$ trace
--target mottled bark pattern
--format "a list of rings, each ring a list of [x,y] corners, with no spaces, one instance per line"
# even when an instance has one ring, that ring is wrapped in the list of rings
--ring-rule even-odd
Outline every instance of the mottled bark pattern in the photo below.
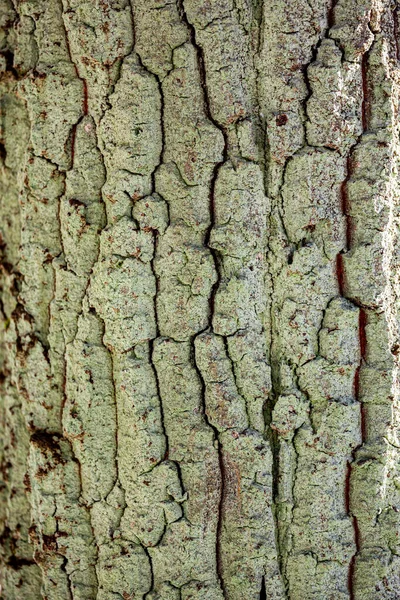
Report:
[[[0,26],[1,402],[0,571],[1,597],[8,600],[394,600],[400,598],[400,380],[399,123],[400,61],[399,6],[392,0],[0,0]]]

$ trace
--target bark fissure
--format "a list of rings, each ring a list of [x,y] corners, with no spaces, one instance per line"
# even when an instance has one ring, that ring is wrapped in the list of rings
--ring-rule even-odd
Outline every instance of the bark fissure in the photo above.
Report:
[[[360,420],[361,442],[352,451],[352,461],[348,462],[345,481],[345,490],[344,494],[346,510],[351,519],[354,533],[355,551],[350,560],[348,575],[348,587],[351,600],[355,600],[355,589],[354,582],[356,557],[360,550],[360,533],[356,516],[351,514],[351,484],[352,464],[357,458],[357,453],[366,441],[365,409],[360,397],[360,371],[366,359],[366,336],[365,329],[367,320],[364,308],[360,307],[359,312],[358,333],[360,352],[360,361],[356,368],[354,376],[354,391],[355,401],[359,403],[360,411]],[[338,253],[336,261],[336,270],[340,295],[346,298],[356,306],[354,300],[346,295],[346,275],[343,263],[343,253],[350,252],[352,248],[352,219],[349,213],[350,207],[348,195],[348,185],[352,175],[352,166],[353,154],[360,143],[364,134],[368,131],[369,121],[369,102],[368,73],[367,67],[370,50],[363,54],[361,61],[362,95],[361,115],[362,127],[362,132],[356,142],[350,149],[346,158],[346,176],[340,188],[341,198],[341,207],[346,223],[346,246],[343,252]]]
[[[224,474],[225,476],[223,457],[222,446],[219,440],[218,430],[210,421],[207,413],[206,396],[206,384],[196,361],[195,350],[195,337],[191,343],[191,355],[192,363],[201,383],[202,393],[201,392],[202,407],[202,415],[208,427],[212,430],[214,443],[217,448],[218,463],[220,475],[220,485],[218,507],[217,529],[216,540],[216,556],[217,574],[221,588],[226,599],[223,582],[221,563],[221,545],[220,540],[223,523],[224,497],[225,492],[224,489]]]
[[[215,296],[221,282],[221,276],[217,252],[210,246],[210,237],[215,225],[215,187],[221,167],[225,164],[228,158],[228,143],[226,133],[213,117],[211,112],[206,79],[203,51],[201,47],[196,41],[196,34],[194,26],[189,21],[185,11],[184,0],[176,0],[181,19],[189,30],[190,40],[196,52],[198,68],[203,95],[204,108],[206,116],[223,135],[224,143],[222,160],[214,166],[209,187],[209,205],[210,223],[205,233],[204,244],[209,250],[212,256],[217,275],[217,281],[212,285],[209,301],[209,326],[212,331],[215,302]],[[219,499],[216,541],[216,554],[217,574],[224,598],[226,597],[222,568],[221,551],[221,537],[223,522],[225,491],[225,472],[222,446],[217,428],[212,426],[207,416],[207,409],[205,393],[206,387],[202,374],[196,364],[195,352],[192,353],[195,368],[202,382],[202,391],[203,413],[207,424],[213,431],[217,447],[221,486]],[[192,342],[193,350],[195,342],[196,335]]]

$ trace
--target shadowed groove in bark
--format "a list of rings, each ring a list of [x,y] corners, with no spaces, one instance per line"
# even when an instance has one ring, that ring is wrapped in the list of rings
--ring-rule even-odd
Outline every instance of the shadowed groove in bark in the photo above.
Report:
[[[195,354],[195,348],[194,343],[197,336],[194,336],[191,342],[191,356],[192,364],[198,376],[201,386],[202,391],[201,395],[202,403],[202,414],[206,424],[213,431],[213,435],[215,442],[217,445],[218,461],[220,476],[220,489],[218,511],[217,533],[216,542],[216,554],[217,574],[224,597],[226,597],[223,582],[221,565],[220,540],[222,525],[223,514],[224,494],[225,494],[224,485],[225,472],[223,454],[221,442],[219,441],[218,430],[210,421],[208,417],[205,398],[206,396],[206,385],[202,374],[197,364]]]
[[[356,460],[357,452],[363,445],[366,440],[366,427],[365,408],[360,399],[360,371],[366,356],[366,332],[367,316],[364,308],[359,306],[359,322],[358,326],[360,353],[360,362],[356,369],[354,379],[354,391],[355,399],[360,405],[360,419],[361,443],[352,450],[352,461],[347,464],[344,496],[346,511],[351,518],[354,532],[354,539],[356,550],[350,561],[348,575],[348,587],[351,600],[355,600],[354,578],[356,558],[360,550],[360,533],[356,516],[351,514],[351,485],[352,463]],[[346,160],[347,171],[346,176],[341,186],[341,208],[346,220],[346,253],[352,249],[352,219],[349,213],[348,183],[352,175],[352,157],[363,136],[368,131],[369,113],[368,60],[371,49],[364,53],[361,59],[362,91],[362,106],[361,110],[362,124],[362,132],[354,145],[350,148]],[[346,298],[346,275],[343,263],[342,253],[338,253],[337,257],[336,270],[340,295]],[[352,299],[348,298],[351,303],[356,304]]]
[[[66,600],[73,600],[74,597],[73,592],[73,588],[71,580],[66,568],[67,560],[64,556],[63,561],[60,568],[65,573],[68,584],[68,599]]]
[[[159,378],[154,361],[154,345],[160,336],[159,320],[157,306],[157,298],[160,286],[159,277],[156,272],[155,267],[155,262],[160,235],[159,230],[153,230],[154,250],[153,258],[150,263],[156,286],[156,293],[154,297],[154,310],[156,325],[156,336],[149,341],[150,351],[150,359],[155,379],[159,401],[161,417],[161,422],[166,444],[166,452],[163,460],[169,460],[169,439],[165,424],[164,410]],[[149,70],[143,63],[141,56],[137,54],[140,64],[144,71],[151,73],[157,82],[161,105],[160,112],[161,146],[161,150],[158,164],[151,173],[152,193],[156,193],[156,174],[158,169],[164,163],[165,143],[165,100],[163,87],[161,79],[159,75]],[[132,20],[133,40],[134,40],[133,47],[135,48],[136,41],[135,20],[135,15],[132,1],[129,0],[130,11]],[[176,467],[182,490],[184,490],[183,482],[179,462],[172,461]],[[152,591],[154,584],[154,577],[150,554],[146,550],[152,569]],[[170,224],[169,206],[167,201],[168,225]]]
[[[160,335],[160,331],[157,304],[157,298],[159,291],[159,278],[155,269],[155,258],[157,254],[157,250],[159,239],[159,230],[153,230],[154,250],[153,258],[150,262],[153,275],[155,280],[156,288],[156,293],[154,297],[154,311],[156,326],[156,337],[149,341],[150,353],[150,359],[155,379],[159,401],[162,428],[164,433],[166,448],[164,460],[167,460],[169,455],[169,440],[165,425],[164,410],[158,374],[154,362],[154,344]],[[162,146],[159,160],[159,164],[153,171],[151,175],[152,187],[152,192],[156,192],[156,182],[155,178],[157,169],[163,164],[163,160],[165,147],[165,127],[164,123],[165,107],[165,102],[163,89],[161,80],[157,74],[153,74],[157,81],[161,104],[160,117],[161,138]],[[134,38],[135,40],[134,11],[130,2]],[[142,61],[139,56],[139,61],[143,69],[147,70]],[[179,474],[180,474],[179,464],[175,462]],[[154,583],[154,576],[152,576],[152,590]],[[183,483],[180,476],[181,485],[183,490]],[[149,558],[151,563],[151,555],[147,552]],[[168,211],[169,213],[169,208],[167,203]]]
[[[18,72],[15,68],[14,65],[14,54],[11,50],[7,49],[0,52],[0,56],[2,56],[5,60],[6,71],[7,71],[17,82],[20,77]]]
[[[270,396],[270,400],[265,407],[264,416],[267,438],[270,444],[273,456],[272,473],[272,485],[273,513],[275,525],[275,532],[280,573],[285,585],[285,598],[290,598],[289,591],[289,583],[286,571],[286,566],[283,554],[286,544],[283,538],[281,525],[277,511],[281,476],[280,469],[280,445],[278,432],[271,428],[273,409],[281,393],[280,378],[280,365],[274,358],[273,353],[276,325],[272,309],[274,304],[272,299],[270,314],[271,325],[270,338],[271,342],[270,347],[271,372],[272,386]],[[328,9],[326,26],[318,40],[311,48],[311,56],[309,62],[301,66],[301,72],[307,93],[302,102],[306,119],[303,125],[305,132],[303,148],[308,145],[306,125],[308,119],[307,110],[307,104],[313,93],[308,74],[309,67],[317,61],[318,51],[323,41],[329,38],[329,30],[334,17],[334,8],[338,0],[332,0],[331,5]],[[282,172],[280,185],[276,195],[280,226],[283,230],[288,244],[290,239],[283,218],[283,208],[281,200],[282,192],[285,182],[288,168],[293,156],[289,156],[285,161]],[[291,444],[296,455],[296,465],[294,470],[292,488],[293,494],[295,487],[298,457],[295,447],[295,435]],[[292,243],[290,252],[288,256],[288,264],[292,264],[296,246]],[[287,121],[287,115],[278,115],[279,124],[284,125]],[[271,298],[274,298],[274,274],[270,271],[270,277],[272,284]],[[269,148],[267,129],[265,135],[265,149],[266,155]],[[265,179],[268,179],[269,162],[268,157],[266,161]],[[271,233],[266,248],[271,252]],[[269,222],[271,231],[273,215],[271,210]],[[269,186],[264,184],[267,191]]]
[[[360,308],[359,315],[359,332],[360,354],[360,362],[355,371],[354,384],[354,392],[356,401],[360,403],[360,417],[361,443],[352,450],[352,462],[347,462],[347,467],[345,485],[345,506],[347,514],[351,516],[354,533],[354,538],[356,550],[350,560],[348,576],[348,585],[350,596],[350,600],[355,600],[354,578],[356,558],[361,546],[360,541],[360,533],[356,516],[351,514],[351,484],[352,464],[356,459],[356,453],[362,446],[366,440],[366,420],[365,413],[366,409],[360,399],[360,390],[359,385],[360,369],[366,358],[366,335],[365,331],[366,323],[366,314],[364,309]]]
[[[335,23],[335,19],[334,14],[335,8],[339,1],[340,0],[331,0],[331,4],[328,10],[328,18],[327,20],[329,30]]]
[[[279,485],[280,475],[279,454],[280,454],[278,433],[270,428],[273,408],[280,395],[280,365],[275,363],[272,354],[272,349],[274,341],[274,318],[271,312],[271,360],[272,380],[271,401],[265,408],[265,421],[267,434],[273,454],[273,486],[274,516],[276,528],[277,545],[280,570],[286,587],[286,594],[288,594],[288,581],[285,572],[285,567],[282,553],[284,542],[281,538],[281,527],[276,512],[276,502],[279,496]],[[316,44],[311,47],[311,57],[308,63],[302,65],[301,70],[307,93],[302,102],[304,109],[306,120],[303,124],[305,131],[305,140],[303,148],[308,145],[306,123],[308,119],[307,110],[307,104],[313,93],[308,74],[308,68],[317,61],[319,48],[324,40],[329,38],[329,32],[334,20],[334,10],[338,0],[331,0],[331,4],[328,8],[326,25]],[[292,156],[286,159],[283,169],[281,183],[276,197],[280,198],[285,181],[286,175]],[[279,203],[279,219],[288,243],[290,238],[287,233],[282,215],[282,207]],[[337,258],[337,266],[341,273],[339,285],[343,285],[343,270],[340,256]],[[292,264],[295,247],[293,243],[288,259],[288,264]],[[284,124],[288,121],[286,114],[276,117],[282,119],[280,124]],[[265,152],[268,148],[268,134],[266,131],[265,140]],[[293,477],[293,490],[297,477]],[[273,276],[270,272],[271,281],[273,282]],[[274,289],[272,289],[272,298],[274,295]],[[270,248],[270,239],[267,246]],[[293,439],[293,449],[295,450]],[[295,475],[297,470],[296,464]]]
[[[399,33],[399,7],[396,5],[392,12],[393,22],[393,30],[397,61],[400,61],[400,54]]]
[[[353,161],[353,155],[363,136],[368,130],[369,112],[368,59],[373,45],[361,56],[362,96],[361,115],[362,131],[358,138],[349,150],[346,159],[346,175],[340,187],[340,198],[342,214],[345,218],[345,232],[346,248],[336,255],[336,276],[340,295],[350,301],[355,307],[359,304],[346,295],[346,274],[342,255],[352,250],[352,218],[349,213],[348,183],[352,177]],[[350,560],[348,575],[348,587],[351,600],[355,599],[354,581],[355,561],[360,548],[360,534],[356,516],[351,515],[350,504],[352,463],[356,460],[357,451],[362,447],[366,439],[365,409],[359,397],[359,388],[360,370],[365,360],[366,348],[366,336],[365,332],[366,320],[366,311],[360,306],[359,311],[359,328],[360,362],[356,369],[353,384],[355,400],[359,403],[360,413],[361,443],[352,450],[352,462],[348,462],[346,472],[344,496],[346,512],[350,516],[353,527],[356,551]],[[335,9],[337,2],[333,1],[328,16],[328,27],[325,34],[326,39],[330,37],[330,28],[335,25]],[[306,82],[309,94],[305,102],[311,97],[312,91],[307,75]],[[317,52],[319,45],[314,50],[313,62],[317,61]],[[307,65],[306,73],[309,66]]]
[[[217,281],[213,284],[209,300],[210,313],[209,318],[210,329],[212,330],[212,321],[214,313],[214,306],[215,296],[221,281],[221,276],[217,252],[210,245],[210,239],[211,233],[215,225],[215,188],[220,169],[227,160],[228,156],[228,144],[226,132],[216,121],[213,117],[210,109],[209,98],[206,79],[203,50],[196,40],[196,34],[194,26],[189,21],[185,11],[184,0],[177,0],[178,10],[183,23],[187,26],[190,36],[190,40],[196,52],[201,85],[203,92],[204,111],[207,117],[213,124],[223,135],[224,141],[223,156],[221,161],[215,165],[211,179],[210,186],[209,200],[210,214],[210,223],[206,232],[204,241],[205,245],[209,250],[212,256],[217,274]],[[193,351],[193,363],[202,383],[203,413],[207,424],[212,428],[217,445],[219,466],[221,479],[220,499],[219,501],[216,546],[217,575],[219,580],[224,597],[226,597],[222,570],[221,557],[221,533],[224,508],[225,488],[225,474],[223,452],[217,429],[210,423],[207,416],[205,394],[205,383],[199,369],[196,364],[195,355]],[[193,349],[195,337],[192,341]]]
[[[337,2],[333,1],[328,12],[327,27],[324,34],[313,48],[311,61],[302,68],[308,93],[304,101],[305,112],[307,116],[307,102],[311,98],[313,91],[308,76],[308,68],[318,60],[318,51],[324,39],[330,39],[330,29],[334,24],[334,10]],[[351,149],[347,161],[347,172],[345,181],[342,183],[341,192],[342,211],[346,218],[347,223],[346,230],[347,247],[343,252],[349,251],[351,245],[350,218],[348,214],[347,183],[351,176],[351,155],[361,138],[362,134]],[[367,65],[368,52],[362,57],[362,83],[363,89],[362,116],[363,130],[365,131],[367,127],[369,107],[368,100]],[[271,438],[271,445],[274,450],[274,497],[278,496],[278,479],[280,474],[278,440],[276,433],[272,431]],[[336,273],[340,295],[345,297],[345,271],[341,252],[336,256]],[[273,388],[272,393],[275,399],[279,396],[279,376],[274,377],[274,362],[272,359],[272,380]],[[365,314],[363,311],[360,315],[359,333],[360,337],[360,345],[362,345],[361,338],[365,338]],[[362,439],[365,440],[365,416],[363,406],[360,405],[360,412]],[[359,372],[364,354],[355,374],[354,387],[356,391],[356,401],[359,401],[358,388]],[[359,536],[357,523],[354,516],[353,525],[357,553],[359,549]],[[287,167],[291,160],[289,156],[283,169],[282,184],[277,194],[279,196],[284,183]],[[272,407],[266,414],[267,427],[271,420]],[[350,493],[349,480],[346,476],[346,496]],[[354,557],[351,562],[351,569],[354,569]],[[278,547],[282,546],[278,535]],[[348,579],[352,582],[353,574]],[[281,529],[278,524],[277,531]],[[353,588],[351,582],[349,589]]]
[[[267,600],[266,583],[266,579],[264,575],[261,580],[261,588],[260,593],[259,600]]]

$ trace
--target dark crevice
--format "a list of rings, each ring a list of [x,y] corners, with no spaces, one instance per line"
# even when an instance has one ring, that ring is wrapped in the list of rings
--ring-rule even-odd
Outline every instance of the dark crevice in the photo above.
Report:
[[[369,96],[368,75],[367,70],[368,64],[369,52],[365,52],[362,57],[361,65],[362,83],[363,94],[362,105],[362,123],[363,133],[367,131],[368,127],[369,119]]]
[[[359,321],[358,328],[360,355],[360,361],[355,371],[353,387],[355,400],[359,403],[360,411],[360,424],[361,442],[352,450],[351,457],[347,464],[345,480],[345,509],[352,522],[354,534],[355,552],[350,560],[348,574],[348,587],[350,600],[355,600],[354,574],[356,558],[360,550],[360,535],[357,518],[351,511],[351,484],[352,466],[356,461],[358,452],[365,442],[367,437],[366,424],[366,409],[360,399],[360,372],[366,357],[367,345],[366,333],[367,315],[365,309],[359,306]],[[371,49],[362,55],[361,64],[362,86],[363,93],[361,111],[362,132],[350,149],[347,156],[346,165],[347,169],[346,176],[341,186],[341,201],[342,213],[346,220],[346,245],[344,250],[337,255],[337,276],[339,292],[342,297],[346,298],[355,305],[358,304],[351,298],[347,298],[346,291],[345,271],[343,263],[343,253],[351,251],[353,243],[354,227],[352,219],[349,213],[350,209],[348,193],[348,183],[351,179],[353,167],[353,155],[363,136],[368,131],[370,116],[368,73],[368,61]]]
[[[221,542],[225,501],[226,499],[226,490],[225,485],[226,477],[222,445],[217,437],[219,467],[221,475],[221,483],[220,496],[218,510],[217,537],[216,535],[216,551],[217,573],[224,599],[226,596],[224,585],[222,562],[222,546]]]
[[[12,51],[8,49],[7,50],[3,50],[0,54],[5,60],[6,72],[10,73],[14,78],[18,80],[20,78],[18,72],[14,66],[14,55]]]
[[[217,252],[210,245],[211,233],[215,226],[215,189],[219,171],[223,164],[227,162],[228,158],[228,142],[227,135],[222,126],[213,117],[210,109],[209,96],[206,79],[206,73],[204,61],[204,54],[202,49],[196,41],[196,34],[194,26],[190,23],[185,12],[183,0],[177,0],[178,11],[182,20],[188,28],[191,42],[196,52],[198,64],[201,85],[203,92],[204,111],[207,117],[216,128],[222,133],[224,140],[224,145],[222,159],[214,167],[210,184],[209,202],[210,210],[210,224],[207,229],[204,242],[210,251],[213,258],[217,274],[217,280],[212,286],[210,298],[210,325],[212,328],[212,318],[214,314],[215,295],[220,284],[222,278],[219,266],[219,260]]]
[[[353,464],[357,464],[357,453],[367,440],[366,419],[366,409],[360,398],[360,373],[362,366],[366,359],[367,345],[366,333],[367,317],[365,310],[361,307],[359,310],[359,325],[358,329],[360,353],[360,362],[356,369],[354,379],[354,392],[355,400],[359,403],[360,411],[360,420],[361,442],[351,451],[352,458],[348,461],[345,480],[345,508],[347,513],[352,520],[356,550],[350,561],[348,575],[348,585],[350,600],[354,600],[355,596],[354,581],[355,562],[360,549],[360,533],[356,516],[352,514],[351,507],[351,479]]]
[[[88,88],[87,83],[85,79],[81,79],[81,80],[83,84],[83,111],[84,115],[87,115],[88,113]]]
[[[261,587],[260,591],[259,600],[267,600],[266,587],[265,576],[263,576],[261,580]]]
[[[16,556],[12,556],[7,560],[7,565],[14,570],[19,570],[25,566],[31,566],[36,564],[34,560],[24,558],[20,558]]]
[[[7,157],[7,153],[6,148],[4,144],[5,143],[0,142],[0,158],[3,163],[5,163]]]
[[[119,431],[118,426],[118,416],[117,395],[116,391],[117,387],[115,379],[114,366],[114,358],[112,353],[110,349],[105,346],[108,352],[110,360],[111,372],[111,376],[113,395],[114,404],[115,410],[115,473],[116,473],[114,482],[112,487],[110,493],[119,480],[119,474],[118,451],[118,435]],[[103,326],[103,330],[105,333],[105,323],[99,316],[98,318],[102,320]]]
[[[366,310],[361,308],[359,314],[359,339],[361,359],[366,360],[367,343],[366,333],[367,317]]]
[[[150,587],[146,595],[151,593],[154,589],[154,573],[152,559],[148,549],[146,546],[142,545],[142,547],[147,557],[150,569]]]
[[[338,3],[339,0],[332,0],[331,5],[328,10],[328,20],[327,18],[328,27],[329,29],[334,26],[335,22],[335,8]]]
[[[345,509],[347,514],[351,513],[350,512],[350,479],[352,467],[350,462],[347,462],[345,480],[344,493]]]
[[[344,248],[336,257],[336,271],[339,293],[342,297],[346,297],[345,290],[346,286],[343,254],[350,250],[352,239],[352,220],[349,214],[348,185],[352,172],[352,155],[364,132],[367,131],[370,118],[369,96],[367,70],[369,51],[362,58],[361,68],[363,96],[361,110],[362,131],[354,145],[350,148],[347,159],[347,169],[346,176],[341,186],[340,196],[342,211],[346,221],[346,242]],[[271,369],[272,381],[271,400],[265,408],[265,421],[273,456],[273,502],[279,563],[281,575],[287,586],[284,574],[284,560],[282,554],[282,545],[277,509],[279,497],[279,438],[276,432],[269,430],[272,417],[273,406],[279,396],[279,364],[275,364],[273,356],[273,341],[275,329],[273,315],[271,312]],[[307,92],[303,102],[307,122],[307,103],[313,93],[308,71],[311,65],[317,61],[319,48],[325,39],[330,39],[330,29],[335,23],[335,10],[338,0],[332,0],[327,17],[327,26],[319,39],[311,50],[311,59],[302,69]],[[350,489],[351,461],[348,462],[345,484],[345,503],[348,514],[352,517],[356,547],[357,553],[360,545],[360,538],[356,518],[350,515]],[[359,333],[360,337],[361,360],[356,372],[355,383],[355,388],[359,388],[359,372],[365,352],[365,328],[360,321]],[[362,434],[362,444],[366,437],[365,411],[360,403],[360,426]],[[351,597],[354,598],[353,586],[354,556],[350,565],[349,581],[348,585]],[[277,197],[279,198],[284,181],[289,157],[283,169],[282,182]],[[358,390],[355,398],[359,400]],[[293,257],[289,256],[289,265]],[[266,139],[266,149],[268,146],[268,139]],[[305,136],[307,146],[307,130]],[[269,242],[266,247],[270,248]],[[273,273],[270,274],[273,279]]]
[[[168,460],[169,454],[169,439],[166,430],[165,423],[165,419],[162,399],[159,380],[153,357],[154,353],[154,344],[158,336],[157,333],[157,337],[149,340],[150,361],[153,372],[156,385],[157,392],[157,396],[159,400],[159,404],[160,416],[161,427],[163,434],[165,442],[165,454],[162,460]],[[157,324],[157,332],[158,330],[158,322]]]
[[[355,600],[354,578],[355,570],[355,563],[357,555],[360,550],[360,533],[358,525],[357,518],[353,515],[352,521],[354,533],[354,540],[356,548],[356,553],[352,557],[350,561],[348,575],[348,584],[349,594],[350,600]]]
[[[65,574],[67,579],[68,585],[68,596],[69,596],[67,600],[73,600],[74,596],[73,592],[73,588],[71,580],[66,568],[67,562],[67,558],[63,556],[63,561],[61,565],[60,564],[60,568]],[[58,553],[61,557],[62,555]]]
[[[346,244],[345,249],[347,252],[351,248],[352,242],[352,224],[351,217],[349,213],[348,182],[349,182],[351,175],[352,168],[351,153],[347,156],[346,163],[346,176],[341,185],[340,191],[341,207],[341,211],[345,218],[346,238]],[[344,295],[343,291],[344,287],[341,290],[340,295]]]
[[[216,549],[217,574],[219,579],[224,598],[226,597],[223,584],[222,571],[221,548],[221,539],[223,515],[225,492],[225,471],[223,459],[222,443],[219,441],[218,430],[209,420],[206,408],[206,385],[202,374],[197,364],[195,356],[195,347],[194,342],[195,338],[193,338],[191,345],[191,361],[194,368],[197,373],[202,389],[201,397],[202,401],[202,415],[206,424],[213,432],[215,440],[217,444],[218,461],[220,474],[220,487],[219,494],[218,517],[217,526]]]
[[[343,261],[343,255],[341,252],[337,254],[336,259],[336,274],[340,296],[344,297],[345,281],[345,273]]]
[[[165,102],[163,89],[161,80],[158,76],[154,74],[157,81],[159,90],[161,107],[160,110],[160,118],[161,140],[161,149],[159,161],[159,166],[164,163],[165,141],[165,127],[164,122],[165,106]],[[151,177],[153,193],[156,191],[156,184],[155,177],[157,169],[156,168],[152,173]],[[145,70],[140,59],[140,63]]]
[[[400,54],[399,33],[399,7],[396,6],[392,13],[393,19],[393,33],[395,46],[396,56],[397,61],[400,61]]]
[[[196,52],[200,81],[203,93],[203,102],[205,114],[211,123],[222,133],[224,144],[221,161],[215,164],[210,183],[209,203],[210,223],[205,234],[204,243],[212,255],[217,275],[217,280],[212,287],[209,300],[209,324],[211,331],[215,305],[215,297],[221,282],[222,278],[218,254],[210,245],[211,234],[215,226],[215,189],[220,169],[228,159],[228,142],[227,135],[224,129],[213,117],[210,106],[203,49],[197,42],[195,29],[188,19],[184,6],[184,0],[177,0],[178,11],[181,19],[188,29],[190,41]],[[218,430],[209,422],[206,410],[205,391],[205,383],[196,363],[194,351],[194,338],[192,341],[193,363],[202,384],[202,391],[203,415],[206,422],[213,431],[217,445],[220,476],[220,498],[219,502],[216,541],[216,553],[217,573],[224,598],[226,597],[223,580],[221,550],[221,539],[225,493],[225,471],[224,467],[222,445],[219,439]]]
[[[70,170],[72,170],[73,169],[75,153],[75,147],[76,133],[78,125],[80,121],[79,121],[75,124],[74,124],[71,130],[71,133],[69,137],[70,141],[70,147],[71,165]],[[61,224],[60,227],[61,229]]]
[[[57,433],[50,433],[45,430],[36,430],[31,436],[30,441],[36,446],[45,452],[47,451],[51,452],[52,456],[59,459],[60,462],[65,462],[62,458],[62,451],[60,445],[60,441],[62,440],[62,436]]]

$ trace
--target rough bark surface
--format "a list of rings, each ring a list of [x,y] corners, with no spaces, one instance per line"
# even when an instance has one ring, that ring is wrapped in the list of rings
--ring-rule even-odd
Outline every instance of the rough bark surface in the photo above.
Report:
[[[400,44],[398,4],[385,0],[0,0],[0,36],[1,390],[0,491],[1,597],[7,600],[394,600],[400,598],[400,362],[399,139]]]

